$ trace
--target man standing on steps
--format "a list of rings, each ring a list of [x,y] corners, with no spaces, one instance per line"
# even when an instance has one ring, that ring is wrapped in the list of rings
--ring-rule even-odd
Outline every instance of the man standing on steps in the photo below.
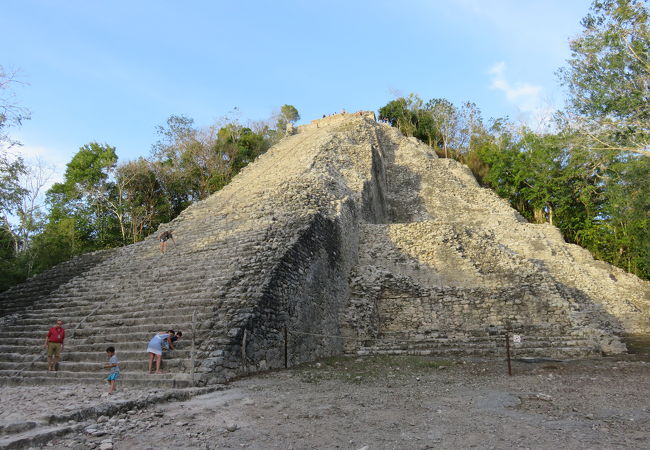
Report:
[[[60,356],[63,349],[63,344],[65,336],[65,331],[62,327],[63,321],[59,319],[56,322],[55,326],[51,328],[47,333],[44,346],[47,348],[48,364],[48,371],[56,371]]]
[[[174,238],[172,234],[173,230],[169,230],[163,232],[159,234],[160,248],[161,253],[164,254],[166,250],[167,244],[167,240],[171,239],[175,247],[175,242]]]

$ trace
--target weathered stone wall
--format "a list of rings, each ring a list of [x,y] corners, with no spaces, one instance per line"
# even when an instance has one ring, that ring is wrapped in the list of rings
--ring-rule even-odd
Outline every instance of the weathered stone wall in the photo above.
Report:
[[[650,329],[650,284],[601,262],[594,261],[586,251],[566,244],[557,229],[551,226],[529,224],[503,200],[487,189],[480,188],[467,168],[454,161],[438,159],[431,150],[413,140],[401,137],[391,128],[381,127],[378,134],[386,163],[386,209],[390,224],[362,224],[359,251],[359,263],[352,272],[350,306],[342,316],[346,352],[379,352],[423,352],[429,344],[431,352],[442,351],[439,336],[454,336],[445,343],[470,349],[479,335],[494,341],[493,335],[507,331],[527,333],[537,347],[527,349],[532,353],[553,356],[593,353],[616,353],[626,350],[619,338],[627,333],[647,333]]]
[[[348,295],[347,274],[349,266],[343,257],[342,229],[339,223],[317,214],[299,238],[287,251],[278,264],[249,323],[250,340],[246,350],[247,362],[262,370],[267,367],[284,367],[284,346],[283,329],[288,329],[288,364],[293,365],[311,359],[340,353],[343,349],[340,340],[330,337],[340,335],[338,313],[345,304]]]

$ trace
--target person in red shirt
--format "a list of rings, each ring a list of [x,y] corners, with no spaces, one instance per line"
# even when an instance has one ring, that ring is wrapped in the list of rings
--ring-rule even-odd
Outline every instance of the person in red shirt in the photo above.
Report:
[[[63,322],[62,320],[57,320],[55,326],[51,328],[47,333],[44,346],[47,348],[48,362],[48,371],[56,371],[58,362],[63,348],[63,344],[65,336],[65,330],[62,328]]]

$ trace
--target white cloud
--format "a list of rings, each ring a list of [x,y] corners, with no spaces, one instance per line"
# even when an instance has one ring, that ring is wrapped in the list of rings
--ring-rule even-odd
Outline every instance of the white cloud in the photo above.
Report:
[[[511,82],[506,76],[507,65],[502,61],[493,65],[488,71],[491,76],[490,88],[502,92],[505,96],[508,102],[512,104],[518,111],[518,118],[529,125],[535,127],[547,126],[550,119],[555,109],[546,101],[542,97],[543,87],[525,82]]]
[[[490,68],[489,72],[492,76],[490,88],[501,91],[505,94],[508,101],[516,105],[523,111],[531,111],[537,108],[541,102],[540,99],[540,94],[542,90],[542,86],[536,86],[531,84],[518,82],[512,84],[505,78],[506,64],[503,62],[499,62]]]

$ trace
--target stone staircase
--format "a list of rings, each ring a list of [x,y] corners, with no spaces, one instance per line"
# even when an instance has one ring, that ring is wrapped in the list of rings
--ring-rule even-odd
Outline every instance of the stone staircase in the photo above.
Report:
[[[30,309],[36,300],[46,296],[73,278],[79,276],[97,264],[111,257],[116,252],[113,250],[106,250],[84,254],[62,263],[47,271],[30,278],[29,283],[14,287],[0,294],[0,317],[3,317]]]
[[[170,301],[160,297],[156,279],[149,277],[136,276],[133,267],[147,262],[146,258],[129,258],[128,264],[123,254],[101,263],[51,292],[47,297],[34,300],[25,312],[4,317],[0,338],[0,352],[3,356],[0,366],[0,380],[5,383],[28,383],[49,384],[63,382],[99,382],[105,374],[102,366],[106,359],[105,349],[109,344],[116,347],[123,375],[119,381],[128,385],[140,384],[179,387],[191,385],[192,329],[212,309],[201,302],[202,290],[178,280],[176,288],[184,291],[183,299]],[[184,331],[184,337],[177,350],[168,353],[164,360],[164,368],[169,373],[162,375],[147,375],[146,343],[155,332],[172,327]],[[66,342],[57,373],[48,372],[43,344],[45,333],[57,318],[63,319],[66,330]],[[56,276],[59,268],[49,275]],[[45,281],[49,274],[41,274]],[[118,288],[115,280],[122,280]]]

